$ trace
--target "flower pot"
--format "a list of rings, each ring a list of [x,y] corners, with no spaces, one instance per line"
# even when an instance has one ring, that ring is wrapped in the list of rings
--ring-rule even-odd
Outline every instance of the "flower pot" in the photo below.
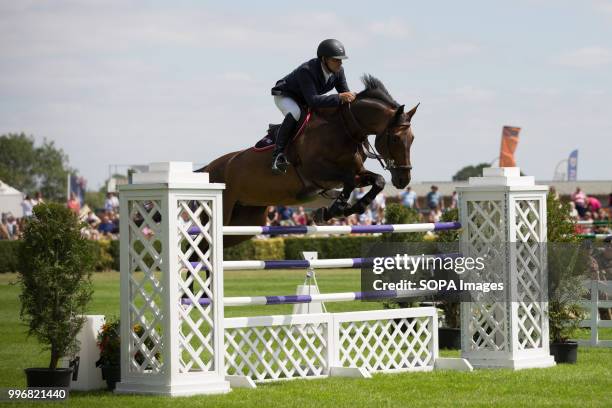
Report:
[[[438,341],[440,349],[448,349],[457,350],[461,349],[461,332],[460,328],[456,328],[438,327]]]
[[[114,390],[117,382],[119,382],[121,378],[121,372],[120,365],[101,365],[102,375],[103,379],[106,381],[108,390]]]
[[[54,387],[69,388],[71,383],[73,368],[60,368],[56,369],[42,368],[27,368],[25,370],[27,381],[27,387]]]
[[[577,361],[577,350],[578,346],[577,342],[573,341],[570,341],[562,343],[550,343],[550,354],[553,356],[556,363],[566,363],[575,364]]]

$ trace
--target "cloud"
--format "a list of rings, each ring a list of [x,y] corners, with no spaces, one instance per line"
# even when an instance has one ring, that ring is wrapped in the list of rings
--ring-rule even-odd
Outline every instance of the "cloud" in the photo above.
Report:
[[[453,95],[464,101],[469,102],[481,102],[488,101],[492,100],[494,96],[494,92],[490,90],[480,87],[469,85],[458,87],[451,91],[451,95]]]
[[[380,21],[374,22],[368,25],[368,30],[370,33],[384,37],[400,39],[406,39],[411,35],[411,31],[407,24],[398,19],[393,18],[386,21]]]
[[[603,67],[612,63],[612,50],[598,46],[590,46],[567,52],[554,59],[554,62],[560,65],[577,68],[588,69]]]

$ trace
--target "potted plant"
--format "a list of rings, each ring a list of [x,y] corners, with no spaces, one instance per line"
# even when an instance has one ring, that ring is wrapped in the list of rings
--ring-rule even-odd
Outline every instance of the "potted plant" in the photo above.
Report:
[[[21,286],[21,318],[29,326],[28,335],[34,335],[50,352],[50,362],[47,368],[26,368],[27,387],[69,387],[73,368],[58,368],[58,362],[62,357],[75,355],[78,350],[77,335],[85,322],[84,313],[92,295],[91,274],[94,258],[91,245],[81,237],[80,230],[81,226],[75,214],[62,205],[42,203],[34,207],[34,216],[26,224],[21,245],[19,249],[19,282]]]
[[[590,256],[586,247],[581,244],[581,240],[575,236],[573,222],[570,217],[569,205],[561,203],[554,193],[550,192],[547,198],[547,213],[548,243],[547,250],[549,285],[548,299],[549,303],[549,325],[550,351],[557,363],[576,363],[578,344],[570,339],[586,315],[585,311],[581,305],[586,290],[583,286],[583,281],[586,277]]]
[[[121,372],[120,369],[120,321],[117,319],[109,319],[102,327],[97,337],[97,344],[100,350],[100,358],[96,363],[96,367],[100,367],[102,371],[102,378],[106,381],[108,390],[114,390],[116,383],[120,381]]]

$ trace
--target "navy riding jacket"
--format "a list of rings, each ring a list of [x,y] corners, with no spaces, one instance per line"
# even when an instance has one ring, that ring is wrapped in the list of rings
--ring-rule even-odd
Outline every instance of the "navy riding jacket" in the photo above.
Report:
[[[305,105],[311,108],[333,107],[340,105],[340,100],[338,94],[322,95],[334,88],[340,93],[349,91],[343,68],[336,74],[333,72],[326,83],[321,64],[321,59],[315,58],[302,64],[289,74],[282,79],[278,81],[272,89],[272,95],[281,95],[293,98],[298,104]]]

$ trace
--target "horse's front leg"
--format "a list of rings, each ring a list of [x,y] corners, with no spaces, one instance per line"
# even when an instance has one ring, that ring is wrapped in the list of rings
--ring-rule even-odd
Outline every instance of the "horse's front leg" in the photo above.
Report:
[[[360,214],[364,213],[367,207],[384,188],[385,184],[384,176],[368,171],[363,171],[356,176],[356,187],[361,187],[372,186],[370,190],[360,199],[351,206],[344,210],[344,215],[347,216],[354,214]]]
[[[315,222],[326,222],[335,217],[339,216],[343,216],[345,212],[349,207],[348,200],[352,191],[353,191],[356,185],[352,182],[344,182],[343,189],[340,193],[335,199],[330,207],[322,207],[314,211],[314,218]]]

